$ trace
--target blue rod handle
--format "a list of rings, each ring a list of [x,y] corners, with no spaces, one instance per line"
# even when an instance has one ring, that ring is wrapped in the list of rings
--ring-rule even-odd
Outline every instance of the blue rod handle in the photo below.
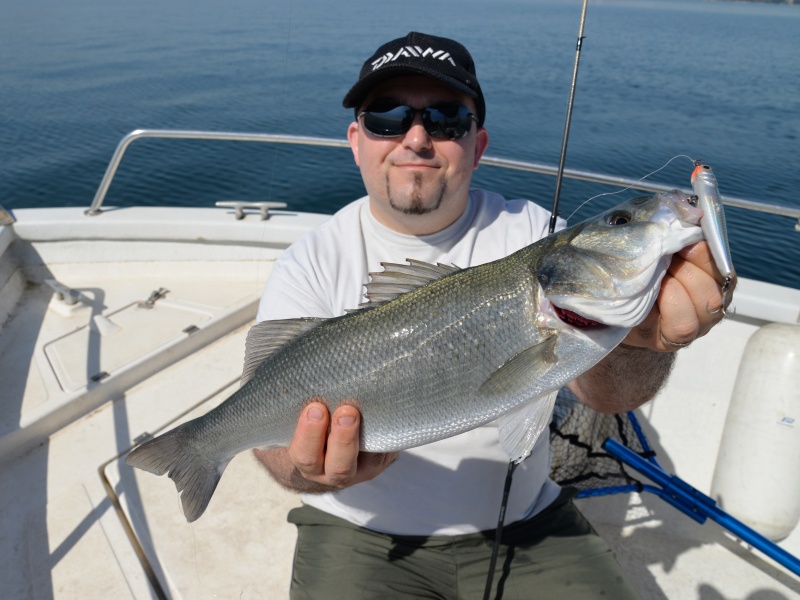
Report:
[[[676,476],[668,473],[655,463],[646,460],[622,444],[609,437],[602,445],[607,452],[627,465],[635,469],[663,488],[663,490],[653,489],[649,486],[645,486],[645,490],[652,491],[683,512],[699,522],[704,522],[706,517],[711,519],[783,566],[800,577],[800,560],[773,542],[735,518],[717,506],[716,501],[692,487]]]

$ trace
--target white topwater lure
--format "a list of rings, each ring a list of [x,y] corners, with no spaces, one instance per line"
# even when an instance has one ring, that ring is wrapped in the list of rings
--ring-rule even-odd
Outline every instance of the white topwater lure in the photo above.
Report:
[[[728,242],[724,210],[716,178],[710,166],[701,164],[700,161],[695,161],[695,168],[691,177],[692,188],[697,198],[697,206],[703,211],[704,215],[700,224],[717,268],[725,279],[722,288],[722,305],[720,309],[725,316],[728,297],[735,285],[736,277],[735,270],[732,263],[731,254]]]

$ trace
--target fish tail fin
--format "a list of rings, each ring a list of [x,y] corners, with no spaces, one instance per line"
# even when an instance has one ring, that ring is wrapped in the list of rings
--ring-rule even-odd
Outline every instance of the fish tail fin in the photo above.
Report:
[[[230,456],[219,462],[215,461],[197,450],[186,423],[142,444],[129,453],[125,461],[129,465],[160,476],[166,474],[173,480],[180,495],[184,514],[188,522],[193,522],[204,513],[224,471],[230,461]]]

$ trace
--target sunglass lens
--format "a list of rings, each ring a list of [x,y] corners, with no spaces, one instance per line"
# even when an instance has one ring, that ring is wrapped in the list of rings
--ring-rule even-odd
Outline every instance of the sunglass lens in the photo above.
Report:
[[[427,132],[433,137],[441,139],[449,139],[454,140],[462,137],[471,129],[471,115],[466,107],[459,105],[448,105],[440,107],[432,107],[423,113],[423,119]]]
[[[394,137],[402,135],[409,129],[414,117],[414,113],[409,107],[403,106],[399,106],[382,112],[368,110],[363,113],[364,125],[368,131],[375,135],[383,137]]]
[[[368,109],[359,114],[363,117],[364,127],[374,135],[382,137],[397,137],[403,135],[409,130],[417,112],[422,114],[423,125],[430,136],[439,139],[457,140],[470,131],[472,122],[473,116],[464,105],[445,105],[423,109],[416,109],[403,105],[384,110]]]

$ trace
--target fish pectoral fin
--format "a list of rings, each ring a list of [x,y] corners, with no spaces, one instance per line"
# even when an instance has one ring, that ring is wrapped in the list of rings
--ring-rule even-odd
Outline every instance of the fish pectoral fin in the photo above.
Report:
[[[529,397],[538,380],[553,368],[557,362],[555,347],[557,336],[551,336],[542,342],[524,350],[505,363],[479,388],[478,395],[483,398],[500,397]],[[498,422],[500,443],[511,459],[518,463],[529,454],[543,429],[547,426],[557,393],[556,392],[535,398],[522,404],[499,418]]]
[[[258,368],[262,363],[290,341],[312,329],[328,319],[325,318],[305,318],[261,321],[249,329],[246,340],[245,357],[243,371],[240,382],[240,386],[245,385],[253,376]]]
[[[491,375],[481,386],[478,391],[478,395],[483,398],[498,397],[508,397],[527,393],[535,383],[539,379],[552,369],[557,362],[555,347],[557,336],[553,335],[541,342],[522,351],[510,359]]]
[[[386,263],[381,263],[384,269],[382,272],[370,272],[370,282],[365,284],[367,301],[362,303],[361,307],[372,307],[390,301],[403,294],[412,291],[462,269],[453,265],[448,265],[440,263],[436,265],[412,259],[406,259],[408,264]]]
[[[502,448],[508,455],[511,461],[518,463],[525,459],[530,453],[542,433],[549,426],[558,390],[534,399],[508,412],[497,420],[499,440]]]

